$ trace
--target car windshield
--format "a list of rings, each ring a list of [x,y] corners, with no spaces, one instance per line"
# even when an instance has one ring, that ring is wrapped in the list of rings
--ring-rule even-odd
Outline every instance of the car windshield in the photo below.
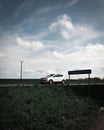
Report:
[[[45,77],[46,78],[48,78],[53,76],[55,74],[50,74]]]

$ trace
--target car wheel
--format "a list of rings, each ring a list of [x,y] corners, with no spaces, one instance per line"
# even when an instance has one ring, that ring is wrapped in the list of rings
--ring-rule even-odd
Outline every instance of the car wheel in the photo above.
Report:
[[[62,80],[62,84],[65,84],[65,80]]]
[[[49,80],[49,84],[53,84],[53,80]]]

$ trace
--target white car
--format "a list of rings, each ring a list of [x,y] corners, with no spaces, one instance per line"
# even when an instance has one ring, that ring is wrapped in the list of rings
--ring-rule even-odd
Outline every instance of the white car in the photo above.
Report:
[[[40,83],[47,83],[51,84],[56,83],[60,83],[65,84],[66,79],[64,77],[62,74],[50,74],[45,77],[40,79]]]

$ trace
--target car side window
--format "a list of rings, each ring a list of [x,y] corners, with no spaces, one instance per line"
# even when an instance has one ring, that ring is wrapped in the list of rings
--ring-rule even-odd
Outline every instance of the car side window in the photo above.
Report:
[[[58,75],[54,75],[54,77],[58,77]]]
[[[62,77],[63,76],[59,74],[58,77]]]
[[[53,77],[63,77],[63,75],[58,74]]]

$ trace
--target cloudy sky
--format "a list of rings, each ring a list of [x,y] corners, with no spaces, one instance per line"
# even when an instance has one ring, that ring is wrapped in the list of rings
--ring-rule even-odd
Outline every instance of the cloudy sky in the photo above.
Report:
[[[0,0],[0,78],[19,78],[20,74],[20,61],[24,61],[23,64],[23,78],[39,78],[49,73],[62,73],[66,75],[69,70],[88,69],[92,69],[92,77],[97,77],[104,78],[104,0]]]

